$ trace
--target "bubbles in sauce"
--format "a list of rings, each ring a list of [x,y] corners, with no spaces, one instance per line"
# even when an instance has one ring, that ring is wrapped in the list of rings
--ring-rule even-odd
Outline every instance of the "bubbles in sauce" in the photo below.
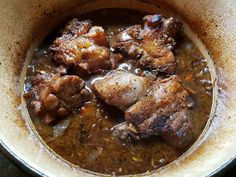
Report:
[[[70,116],[64,120],[59,121],[53,126],[44,124],[40,117],[36,116],[31,108],[28,100],[28,109],[33,122],[40,135],[44,140],[54,151],[67,160],[83,168],[100,173],[111,174],[135,174],[153,170],[165,165],[176,159],[191,146],[181,149],[177,149],[169,145],[161,138],[156,136],[137,142],[129,143],[119,140],[111,136],[111,127],[125,120],[123,113],[116,108],[101,103],[95,98],[93,100],[84,104],[77,113]],[[180,77],[185,87],[189,89],[195,96],[195,103],[194,107],[190,112],[190,116],[193,122],[193,138],[192,143],[194,143],[201,133],[205,126],[211,110],[212,98],[212,84],[207,62],[191,40],[181,31],[176,41],[177,45],[174,52],[177,62],[177,73]],[[115,35],[130,25],[138,24],[146,13],[130,10],[110,9],[97,11],[82,15],[79,19],[89,19],[93,21],[95,25],[98,24],[104,27],[107,33],[109,43],[113,43]],[[52,62],[48,47],[53,41],[53,37],[48,37],[36,51],[29,66],[25,84],[25,90],[27,93],[31,86],[32,79],[38,70],[45,70],[56,74],[56,65]],[[143,72],[134,66],[129,62],[124,62],[119,64],[119,68],[139,75]],[[99,79],[103,76],[101,75],[90,78],[86,82],[92,91],[91,85],[95,80]],[[149,78],[155,79],[155,73],[146,71],[142,73]]]

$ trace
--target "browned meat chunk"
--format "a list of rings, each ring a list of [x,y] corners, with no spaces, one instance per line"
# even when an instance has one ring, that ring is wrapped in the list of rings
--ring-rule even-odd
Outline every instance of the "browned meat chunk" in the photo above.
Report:
[[[70,67],[73,67],[77,74],[82,75],[101,72],[103,70],[110,69],[112,66],[112,62],[110,59],[110,52],[107,46],[107,42],[105,33],[103,28],[99,26],[92,26],[92,22],[88,20],[86,21],[80,21],[77,19],[72,19],[68,24],[63,31],[62,36],[56,39],[50,49],[53,53],[53,57],[56,62],[60,64],[64,64]]]
[[[105,76],[105,77],[100,80],[96,81],[94,84],[94,88],[96,92],[102,100],[104,100],[107,104],[115,106],[123,110],[126,109],[133,104],[141,97],[145,95],[150,84],[149,80],[147,78],[134,75],[134,74],[120,70],[116,70],[112,72],[111,72]]]
[[[138,102],[127,110],[126,113],[126,119],[128,122],[132,122],[136,125],[140,124],[142,122],[153,115],[154,114],[161,115],[165,115],[169,113],[173,113],[176,110],[181,109],[184,107],[186,107],[188,94],[186,90],[183,87],[177,76],[168,77],[170,78],[155,81],[149,90],[149,92],[147,96],[143,98]]]
[[[188,108],[192,106],[192,102],[190,101],[188,92],[185,90],[177,76],[168,77],[170,78],[155,81],[151,87],[150,90],[146,96],[142,98],[135,104],[125,111],[125,116],[127,123],[132,123],[137,129],[141,137],[147,137],[151,135],[161,135],[171,144],[178,147],[182,147],[188,143],[191,137],[191,129],[192,125],[189,119],[188,114]]]
[[[51,76],[44,72],[42,72],[36,76],[34,80],[34,85],[31,90],[30,94],[32,99],[31,103],[34,108],[36,114],[44,115],[44,119],[46,123],[50,123],[57,118],[65,117],[80,107],[83,103],[91,98],[90,92],[85,87],[84,81],[77,76],[70,75],[63,76],[61,77],[57,75]]]
[[[144,25],[136,25],[130,27],[118,34],[116,42],[113,47],[116,52],[120,52],[128,58],[137,59],[140,66],[145,69],[151,68],[163,73],[172,74],[174,73],[176,68],[176,64],[174,56],[172,52],[173,48],[175,45],[174,38],[177,32],[181,28],[181,23],[176,19],[172,17],[168,19],[164,19],[161,15],[148,15],[143,18],[144,22]]]

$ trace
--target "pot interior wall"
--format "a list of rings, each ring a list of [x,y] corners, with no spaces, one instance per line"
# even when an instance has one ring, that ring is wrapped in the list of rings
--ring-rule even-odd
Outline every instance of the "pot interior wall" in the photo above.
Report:
[[[215,111],[214,118],[207,124],[210,126],[194,146],[182,157],[178,160],[156,171],[161,176],[186,176],[194,171],[196,176],[208,175],[219,169],[223,165],[227,163],[235,156],[236,152],[235,139],[233,135],[236,133],[236,119],[235,112],[236,108],[234,91],[236,87],[235,66],[235,60],[236,42],[234,39],[236,32],[236,10],[236,4],[233,0],[229,1],[215,1],[205,0],[200,2],[184,0],[154,1],[140,1],[136,0],[126,1],[118,0],[114,1],[110,0],[69,1],[59,0],[53,1],[31,2],[24,0],[19,4],[19,1],[14,0],[8,1],[3,0],[0,3],[1,10],[3,14],[0,18],[1,24],[0,30],[2,37],[0,44],[0,71],[1,75],[0,80],[2,84],[0,95],[3,99],[0,109],[1,120],[0,131],[1,143],[16,157],[38,173],[56,177],[59,171],[61,176],[84,176],[93,174],[77,167],[63,160],[49,149],[36,132],[29,117],[22,97],[23,79],[26,71],[26,67],[29,62],[34,50],[44,38],[48,34],[54,29],[61,25],[66,19],[88,11],[103,8],[128,8],[137,9],[153,13],[158,12],[163,13],[167,7],[176,15],[180,17],[188,24],[201,40],[193,35],[198,44],[206,54],[203,55],[208,56],[208,55],[200,41],[202,40],[214,61],[209,60],[213,73],[212,77],[215,78],[213,63],[214,62],[216,69],[216,75],[215,85],[217,89],[215,93],[216,104],[214,110]],[[192,34],[191,30],[186,27],[187,31]]]

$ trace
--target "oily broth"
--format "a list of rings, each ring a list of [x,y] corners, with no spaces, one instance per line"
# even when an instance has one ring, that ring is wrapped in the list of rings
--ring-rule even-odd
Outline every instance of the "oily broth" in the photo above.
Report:
[[[206,61],[200,52],[189,38],[182,31],[176,39],[177,45],[174,52],[177,62],[177,73],[180,77],[185,87],[194,93],[193,99],[195,104],[193,109],[189,111],[189,115],[193,122],[193,139],[189,146],[183,149],[177,149],[171,146],[160,137],[154,136],[138,142],[124,142],[115,138],[111,134],[111,127],[125,120],[122,112],[115,108],[107,105],[99,100],[94,96],[93,100],[84,104],[76,113],[52,125],[46,125],[41,118],[35,115],[30,105],[30,100],[26,100],[31,118],[37,130],[46,143],[57,153],[65,159],[83,168],[96,172],[109,174],[113,173],[118,174],[136,174],[156,169],[167,164],[176,159],[182,154],[194,143],[201,133],[205,126],[210,114],[212,102],[212,84],[209,70]],[[80,20],[88,19],[92,20],[94,25],[98,25],[103,26],[107,33],[109,43],[113,43],[115,35],[127,27],[142,22],[142,18],[146,13],[132,10],[108,9],[84,14],[79,17]],[[39,70],[45,70],[52,73],[56,73],[56,64],[52,62],[52,57],[47,48],[60,33],[55,32],[48,37],[36,51],[28,68],[25,84],[25,92],[29,91],[32,79]],[[134,67],[130,61],[119,64],[119,68],[138,74],[141,70]],[[94,76],[86,80],[88,86],[92,91],[91,82],[107,73],[106,72],[98,76]]]

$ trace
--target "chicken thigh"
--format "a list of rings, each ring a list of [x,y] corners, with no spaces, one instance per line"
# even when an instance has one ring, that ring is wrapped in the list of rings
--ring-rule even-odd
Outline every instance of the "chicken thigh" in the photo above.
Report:
[[[137,76],[128,72],[120,70],[116,70],[109,73],[100,80],[96,81],[93,85],[96,92],[99,97],[108,104],[111,105],[115,106],[121,109],[121,110],[125,110],[126,109],[133,104],[140,98],[145,95],[150,84],[150,82],[147,78],[139,76]]]
[[[176,64],[174,56],[172,51],[175,45],[174,37],[181,26],[181,22],[176,19],[172,17],[168,19],[164,19],[161,15],[148,15],[143,18],[144,25],[138,25],[132,26],[123,31],[117,35],[117,40],[113,47],[116,52],[121,52],[125,56],[132,59],[136,60],[141,67],[145,69],[153,69],[159,72],[169,74],[173,74],[176,68]]]
[[[65,117],[80,108],[80,106],[91,98],[91,94],[89,90],[85,88],[85,83],[80,77],[72,75],[58,76],[60,75],[49,75],[45,72],[41,71],[34,79],[33,87],[28,95],[31,99],[31,104],[33,107],[36,114],[44,117],[45,123],[50,123],[59,118]]]
[[[88,20],[84,21],[80,21],[75,18],[69,22],[62,33],[62,36],[57,38],[50,47],[51,52],[52,50],[54,60],[59,64],[63,64],[69,67],[73,68],[76,74],[84,76],[85,75],[102,72],[104,70],[111,69],[115,63],[113,62],[121,59],[119,54],[112,54],[108,48],[107,40],[106,37],[105,32],[103,28],[99,26],[92,26],[92,22]]]

